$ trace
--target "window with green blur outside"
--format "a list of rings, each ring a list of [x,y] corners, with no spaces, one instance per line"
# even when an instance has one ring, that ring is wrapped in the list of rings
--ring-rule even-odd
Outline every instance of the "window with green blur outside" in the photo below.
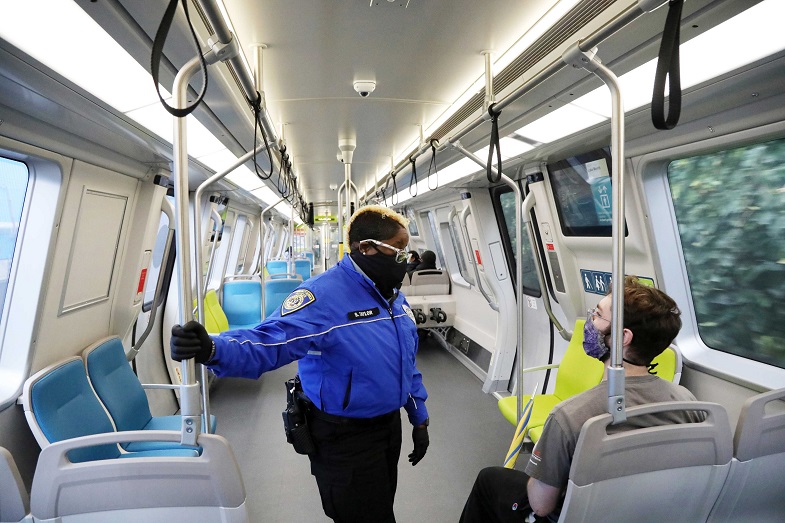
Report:
[[[668,176],[700,337],[711,348],[780,367],[785,368],[785,322],[782,317],[785,306],[785,138],[673,161],[668,166]]]
[[[8,287],[14,255],[29,177],[29,172],[27,167],[24,163],[0,157],[0,318],[2,316],[6,300],[6,292]]]

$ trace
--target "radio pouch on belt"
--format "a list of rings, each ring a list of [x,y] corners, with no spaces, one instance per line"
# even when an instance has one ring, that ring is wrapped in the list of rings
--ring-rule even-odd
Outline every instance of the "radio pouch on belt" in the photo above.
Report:
[[[306,455],[315,451],[315,448],[306,419],[302,388],[298,374],[293,378],[286,381],[287,401],[286,409],[282,414],[287,442],[293,445],[294,449],[297,453]]]

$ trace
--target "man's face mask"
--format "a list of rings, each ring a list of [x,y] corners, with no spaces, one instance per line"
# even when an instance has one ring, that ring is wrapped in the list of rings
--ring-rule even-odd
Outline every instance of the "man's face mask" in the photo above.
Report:
[[[598,330],[594,323],[593,318],[598,317],[601,321],[605,321],[609,323],[607,319],[603,318],[595,308],[588,311],[587,320],[584,326],[584,332],[583,347],[586,354],[590,357],[600,360],[604,359],[610,349],[605,343],[605,337],[610,333],[603,333]]]

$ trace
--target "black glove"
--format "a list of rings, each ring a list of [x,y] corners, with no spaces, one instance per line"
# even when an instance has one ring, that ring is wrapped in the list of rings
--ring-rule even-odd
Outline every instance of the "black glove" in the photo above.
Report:
[[[412,466],[416,465],[425,455],[429,444],[429,438],[427,426],[423,426],[419,427],[413,427],[412,436],[414,447],[413,451],[408,455],[408,459]]]
[[[213,342],[206,330],[201,324],[195,321],[191,321],[183,326],[175,325],[172,328],[172,335],[170,343],[171,356],[173,360],[180,361],[192,358],[198,363],[205,363],[213,356]]]

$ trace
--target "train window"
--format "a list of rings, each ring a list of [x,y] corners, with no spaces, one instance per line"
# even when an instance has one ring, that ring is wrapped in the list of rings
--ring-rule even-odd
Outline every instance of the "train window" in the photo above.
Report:
[[[553,190],[562,231],[565,236],[611,236],[612,231],[610,148],[601,149],[555,162],[547,165],[551,186]]]
[[[508,256],[512,256],[512,265],[518,262],[515,228],[515,195],[509,187],[499,187],[491,191],[498,222],[503,221],[505,226],[501,227],[500,222],[500,231],[505,244]],[[537,275],[535,262],[531,248],[531,243],[528,238],[528,233],[524,227],[523,233],[524,237],[523,245],[519,248],[522,255],[523,263],[522,272],[524,293],[534,296],[540,296],[541,291]],[[513,269],[512,274],[516,274]]]
[[[785,324],[782,320],[782,305],[785,301],[785,162],[785,139],[781,139],[672,161],[668,167],[668,176],[700,337],[708,347],[785,368]]]
[[[443,239],[450,238],[450,249],[444,249],[446,267],[449,271],[450,278],[457,284],[466,287],[473,283],[473,278],[469,279],[466,277],[469,276],[465,259],[465,254],[460,237],[460,233],[457,229],[454,222],[455,220],[440,223],[441,235]]]
[[[2,317],[5,304],[6,292],[11,274],[11,267],[18,235],[29,177],[29,172],[27,167],[24,163],[0,157],[0,317]]]
[[[162,212],[155,244],[152,253],[152,257],[146,278],[145,284],[143,306],[142,311],[147,312],[150,310],[155,293],[159,273],[162,268],[163,256],[169,231],[169,219],[167,215]]]
[[[409,221],[408,228],[409,233],[411,237],[418,237],[420,236],[415,214],[414,210],[410,208],[406,208],[404,212]]]
[[[231,237],[231,251],[229,257],[228,267],[231,267],[231,274],[237,274],[242,263],[240,252],[244,252],[245,241],[247,240],[247,233],[246,229],[247,219],[245,215],[239,215],[236,221],[234,230]]]
[[[441,244],[438,223],[438,219],[434,211],[427,212],[427,216],[432,236],[434,240],[435,252],[438,262],[437,266],[441,268],[446,267],[445,259]]]
[[[223,272],[228,253],[228,247],[231,242],[231,239],[233,230],[231,225],[226,223],[226,217],[224,217],[224,224],[220,236],[220,240],[218,244],[215,248],[215,253],[208,270],[208,289],[218,289],[223,279]]]

